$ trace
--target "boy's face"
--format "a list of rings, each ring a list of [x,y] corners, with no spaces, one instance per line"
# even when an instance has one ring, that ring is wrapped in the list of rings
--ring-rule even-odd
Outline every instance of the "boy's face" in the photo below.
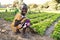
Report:
[[[27,9],[26,8],[22,8],[22,14],[25,15],[27,13]]]

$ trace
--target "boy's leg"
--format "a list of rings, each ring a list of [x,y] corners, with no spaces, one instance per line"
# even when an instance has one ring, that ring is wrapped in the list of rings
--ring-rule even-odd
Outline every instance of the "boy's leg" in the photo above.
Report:
[[[16,27],[16,33],[15,31],[16,34],[20,33],[19,29],[20,28]]]
[[[15,34],[19,34],[20,33],[19,29],[16,29],[16,30]]]
[[[24,35],[26,32],[26,28],[23,28],[23,31],[22,31]]]

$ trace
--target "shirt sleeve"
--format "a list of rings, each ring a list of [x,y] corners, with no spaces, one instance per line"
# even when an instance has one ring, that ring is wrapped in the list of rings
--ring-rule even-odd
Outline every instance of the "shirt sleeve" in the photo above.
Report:
[[[20,20],[21,18],[21,16],[18,12],[15,16],[14,20],[13,20],[12,24],[14,27],[15,20]]]

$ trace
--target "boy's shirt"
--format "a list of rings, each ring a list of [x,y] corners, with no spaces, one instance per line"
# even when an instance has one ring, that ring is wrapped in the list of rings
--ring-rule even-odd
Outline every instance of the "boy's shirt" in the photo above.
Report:
[[[15,21],[16,20],[21,20],[21,22],[22,24],[26,19],[26,16],[21,15],[20,13],[17,13],[13,21],[14,23]],[[22,19],[22,18],[25,17],[23,20],[20,19]]]
[[[15,31],[14,27],[16,26],[14,26],[16,18],[18,20],[20,20],[24,17],[26,17],[27,16],[22,16],[20,13],[17,13],[11,25],[12,30]],[[26,19],[27,18],[25,18],[20,22],[23,23],[24,23]],[[17,27],[18,27],[18,26],[17,25]]]

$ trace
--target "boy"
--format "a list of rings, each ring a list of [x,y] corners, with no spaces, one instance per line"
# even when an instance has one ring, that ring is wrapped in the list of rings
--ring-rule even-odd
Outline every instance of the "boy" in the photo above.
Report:
[[[27,12],[28,9],[26,4],[22,4],[21,7],[21,13],[16,14],[16,15],[11,25],[12,31],[14,31],[16,33],[20,33],[19,29],[23,28],[23,34],[25,34],[26,28],[29,28],[31,32],[35,32],[34,31],[31,27],[30,29],[30,20],[25,17],[27,16],[25,16]]]

